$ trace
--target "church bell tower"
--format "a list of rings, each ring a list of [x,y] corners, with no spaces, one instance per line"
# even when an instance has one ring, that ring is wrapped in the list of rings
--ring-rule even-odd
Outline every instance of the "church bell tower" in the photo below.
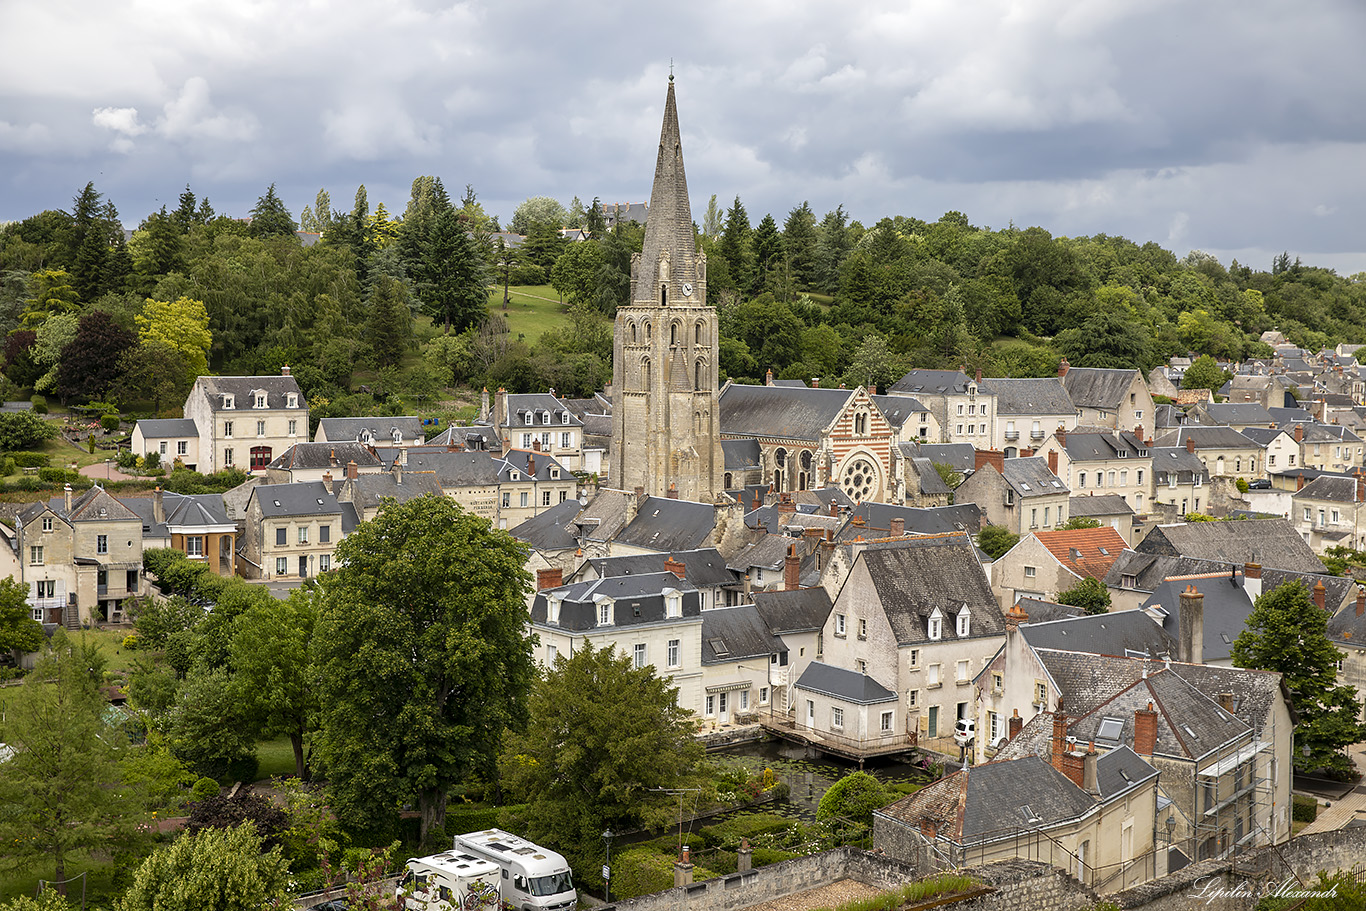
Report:
[[[617,309],[614,331],[611,485],[626,490],[642,487],[650,495],[667,496],[672,488],[681,499],[711,502],[723,491],[724,463],[719,430],[717,313],[706,299],[706,256],[697,251],[684,169],[673,81],[670,77],[642,252],[632,257],[630,305]]]

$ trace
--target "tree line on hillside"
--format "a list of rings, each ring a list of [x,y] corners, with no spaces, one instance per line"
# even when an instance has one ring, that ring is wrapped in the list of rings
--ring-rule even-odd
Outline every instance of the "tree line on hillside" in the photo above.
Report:
[[[388,389],[407,391],[429,400],[451,385],[587,395],[611,379],[611,318],[629,297],[631,256],[642,248],[643,227],[630,221],[608,226],[602,205],[532,197],[519,206],[508,225],[523,239],[509,243],[470,187],[453,201],[438,177],[416,178],[401,216],[370,205],[363,185],[349,210],[334,209],[325,189],[296,221],[270,186],[245,221],[219,215],[187,186],[175,207],[152,212],[126,240],[117,211],[90,183],[74,198],[71,211],[47,211],[0,228],[0,324],[7,395],[26,389],[173,409],[197,372],[275,373],[288,364],[320,416],[381,409]],[[933,221],[890,215],[867,227],[838,207],[819,218],[805,201],[781,221],[767,213],[754,224],[739,197],[726,209],[712,196],[696,234],[708,261],[708,299],[719,308],[721,374],[742,381],[759,381],[771,369],[776,377],[884,386],[912,367],[981,369],[989,375],[1051,375],[1063,355],[1074,365],[1150,368],[1176,354],[1196,353],[1233,361],[1271,353],[1258,337],[1273,326],[1306,349],[1366,338],[1366,279],[1305,265],[1282,253],[1265,272],[1195,251],[1181,259],[1158,245],[1111,236],[1056,238],[1042,227],[990,229],[952,211]],[[510,333],[504,316],[509,286],[552,285],[567,311],[558,326],[533,341]],[[306,246],[295,233],[300,224],[322,238]],[[367,367],[375,377],[359,392],[355,373]],[[582,240],[567,240],[564,227],[578,228]]]

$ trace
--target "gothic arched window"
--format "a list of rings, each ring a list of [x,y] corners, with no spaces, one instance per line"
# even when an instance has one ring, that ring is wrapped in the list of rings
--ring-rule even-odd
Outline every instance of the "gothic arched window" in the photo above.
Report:
[[[695,344],[704,344],[704,330],[702,321],[698,321],[695,325],[694,330],[695,328]]]
[[[704,366],[702,361],[698,360],[695,364],[694,391],[700,391],[703,389],[704,375]]]

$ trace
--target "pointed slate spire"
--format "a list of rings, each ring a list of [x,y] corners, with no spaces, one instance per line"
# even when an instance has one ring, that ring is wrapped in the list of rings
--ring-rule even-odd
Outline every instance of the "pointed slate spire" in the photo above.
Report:
[[[696,272],[696,249],[682,151],[673,79],[671,75],[668,87],[657,161],[636,285],[638,300],[658,303],[661,299],[661,286],[667,286],[662,302],[669,304],[683,302],[682,285],[686,282],[696,290],[688,302],[694,305],[705,302],[699,299],[701,289]],[[660,272],[663,259],[668,261],[667,272]]]

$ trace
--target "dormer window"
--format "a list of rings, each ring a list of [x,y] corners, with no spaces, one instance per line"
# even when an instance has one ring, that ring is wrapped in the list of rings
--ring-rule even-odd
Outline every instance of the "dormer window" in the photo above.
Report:
[[[970,613],[968,608],[965,604],[957,615],[957,635],[960,637],[967,637],[970,632]]]
[[[532,425],[534,422],[534,414],[532,411],[528,411],[523,415],[524,425]]]
[[[267,395],[263,392],[256,392],[254,396],[254,407],[260,409],[267,408]]]
[[[554,597],[547,597],[547,618],[549,623],[554,624],[559,624],[560,618],[561,599]]]
[[[560,472],[558,468],[552,467],[550,470],[550,475],[551,479],[560,479]]]
[[[666,616],[671,619],[681,617],[681,605],[682,593],[675,590],[665,590]]]
[[[940,610],[937,608],[930,614],[928,629],[928,638],[934,641],[938,641],[942,639],[942,627],[943,617]]]
[[[597,625],[604,626],[613,624],[613,601],[604,599],[598,602],[597,609]]]
[[[392,442],[397,445],[402,443],[402,432],[398,429],[394,429],[391,434]]]
[[[549,425],[551,422],[551,412],[547,411],[542,413],[542,425]]]
[[[222,408],[226,409],[235,409],[235,397],[231,394],[223,394],[222,400],[223,402]]]
[[[294,393],[290,393],[286,395],[286,407],[291,408],[298,408],[298,396]]]
[[[520,480],[520,474],[517,470],[513,470],[509,472],[509,481],[516,481]]]
[[[564,426],[570,424],[570,413],[567,411],[561,413],[561,422]]]

